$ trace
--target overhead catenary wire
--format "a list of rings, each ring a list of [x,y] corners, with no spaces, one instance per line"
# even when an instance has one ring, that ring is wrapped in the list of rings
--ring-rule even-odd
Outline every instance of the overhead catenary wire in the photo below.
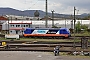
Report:
[[[28,10],[35,6],[39,1],[37,0],[34,4],[33,1],[30,1],[30,5],[31,4],[29,8],[26,9]],[[27,2],[29,1],[25,0],[25,4],[27,4]]]

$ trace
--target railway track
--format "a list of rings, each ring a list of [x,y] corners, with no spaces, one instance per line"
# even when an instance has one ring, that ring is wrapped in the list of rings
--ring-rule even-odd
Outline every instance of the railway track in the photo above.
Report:
[[[69,42],[66,40],[70,39],[73,40],[74,38],[74,37],[70,37],[71,38],[66,39],[62,39],[67,41],[68,42],[49,42],[35,41],[36,40],[32,41],[28,41],[30,40],[26,41],[14,40],[7,41],[5,40],[0,40],[0,43],[4,42],[8,43],[6,44],[9,45],[9,48],[7,48],[4,46],[0,46],[0,51],[51,51],[52,52],[55,46],[60,46],[60,51],[62,52],[66,52],[79,51],[83,51],[81,50],[85,51],[89,51],[90,53],[90,42],[88,42],[88,49],[81,49],[81,42],[75,42],[75,47],[77,48],[73,48],[74,42]],[[75,36],[75,37],[76,38],[81,40],[81,39],[83,36]],[[85,36],[86,38],[90,39],[90,36]]]
[[[41,39],[40,41],[36,40],[26,40],[28,41],[22,40],[12,40],[14,41],[10,40],[0,40],[0,43],[5,42],[8,44],[23,44],[21,43],[30,44],[73,44],[74,42],[75,41],[71,40],[70,41],[62,39],[65,41],[56,40],[58,41],[51,42],[54,40],[51,41],[47,40],[48,41],[44,41]],[[76,42],[74,43],[76,44],[81,44],[81,40]],[[90,44],[90,42],[87,43]],[[88,39],[88,41],[89,41],[89,40]]]
[[[26,48],[22,47],[23,48],[17,47],[19,48],[10,48],[8,49],[0,48],[0,51],[36,51],[49,52],[53,52],[54,50],[54,48],[52,47],[28,47],[30,48],[24,47]],[[69,47],[68,48],[64,47],[62,48],[60,48],[60,52],[68,52],[81,51],[90,52],[90,49],[79,49],[81,48],[76,49]]]
[[[83,37],[87,37],[86,38],[90,39],[90,36],[75,36],[75,38],[80,39]],[[43,38],[46,39],[64,39],[62,38]],[[74,39],[74,36],[72,36],[68,38],[64,38],[67,39]],[[4,35],[0,35],[1,38],[4,38],[6,36]],[[23,38],[23,36],[20,36],[20,38]],[[25,38],[26,38],[26,37],[25,36]],[[37,39],[37,38],[36,37],[36,39]]]
[[[60,52],[66,52],[79,51],[83,51],[81,50],[86,51],[90,51],[90,43],[88,46],[89,49],[81,49],[81,44],[76,43],[75,47],[77,48],[73,48],[73,43],[64,43],[60,44],[8,44],[8,49],[7,46],[3,47],[5,46],[0,47],[0,51],[45,51],[43,52],[47,51],[52,52],[56,46],[60,46],[59,50],[60,48]]]

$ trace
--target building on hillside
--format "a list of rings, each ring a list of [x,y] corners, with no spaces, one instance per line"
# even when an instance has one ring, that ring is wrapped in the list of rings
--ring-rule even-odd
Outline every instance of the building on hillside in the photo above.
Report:
[[[41,17],[43,18],[39,17],[39,13],[36,12],[33,14],[37,14],[33,16],[35,17],[24,16],[20,16],[12,15],[5,15],[4,17],[8,18],[10,20],[33,20],[31,21],[38,20],[46,20],[46,17]],[[55,20],[62,20],[62,18],[53,18]],[[47,20],[52,20],[52,18],[53,17],[48,17]]]
[[[4,16],[10,20],[40,20],[42,18],[40,17],[32,17],[26,16],[22,16],[10,15],[8,15]]]

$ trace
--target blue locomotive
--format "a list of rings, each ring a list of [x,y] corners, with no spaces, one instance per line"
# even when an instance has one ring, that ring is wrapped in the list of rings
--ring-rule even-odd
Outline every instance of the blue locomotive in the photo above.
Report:
[[[69,29],[65,28],[26,28],[24,31],[24,37],[40,37],[45,38],[43,37],[48,38],[48,37],[51,38],[67,38],[71,36]]]

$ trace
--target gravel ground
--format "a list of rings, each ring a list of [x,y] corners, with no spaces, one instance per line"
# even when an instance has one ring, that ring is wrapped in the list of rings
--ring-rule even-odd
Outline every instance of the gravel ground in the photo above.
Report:
[[[20,51],[0,51],[0,60],[90,60],[90,57],[88,56],[67,56],[63,55],[59,56],[54,56],[54,54],[50,52],[34,52],[22,51],[24,52]]]

